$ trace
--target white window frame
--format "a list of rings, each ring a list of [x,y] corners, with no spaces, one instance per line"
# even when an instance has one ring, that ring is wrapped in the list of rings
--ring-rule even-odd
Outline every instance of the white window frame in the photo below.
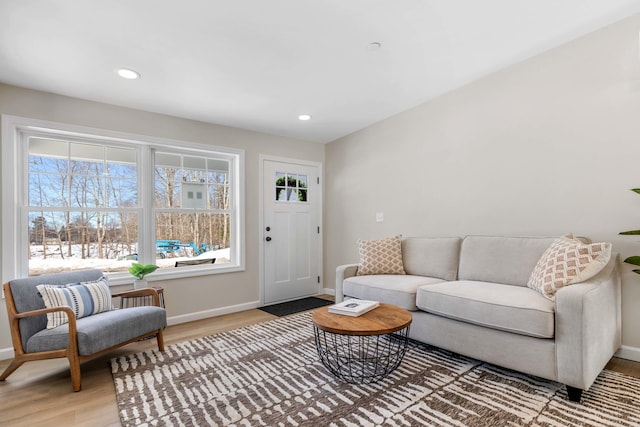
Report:
[[[232,264],[202,265],[172,269],[159,269],[146,279],[152,281],[241,271],[245,271],[245,213],[244,150],[99,129],[2,114],[2,282],[28,275],[28,260],[25,248],[28,244],[26,182],[28,178],[26,137],[35,135],[46,136],[56,135],[60,137],[118,144],[137,148],[140,164],[138,185],[139,207],[140,247],[144,248],[141,263],[153,263],[155,252],[155,213],[152,194],[155,177],[152,165],[153,150],[168,151],[185,154],[219,155],[230,160],[230,176],[232,184],[230,196],[232,209],[231,236]],[[127,273],[108,273],[111,285],[132,283],[132,277]]]

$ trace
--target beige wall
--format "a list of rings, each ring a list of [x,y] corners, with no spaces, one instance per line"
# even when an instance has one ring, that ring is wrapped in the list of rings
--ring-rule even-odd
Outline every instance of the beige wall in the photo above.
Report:
[[[0,84],[0,113],[64,123],[199,143],[245,149],[246,205],[246,271],[152,283],[164,286],[168,313],[172,317],[254,302],[259,299],[259,245],[261,238],[258,233],[259,154],[263,154],[319,162],[324,162],[324,145],[279,137],[172,117],[40,92]],[[0,350],[11,347],[5,305],[3,301],[0,305]]]
[[[640,65],[639,46],[640,14],[514,66],[327,145],[326,153],[325,278],[334,275],[336,265],[358,261],[356,240],[402,234],[406,236],[462,236],[470,234],[527,235],[557,235],[568,232],[614,242],[614,248],[624,255],[640,254],[640,238],[617,236],[618,231],[640,228],[640,197],[627,189],[640,186]],[[623,282],[623,344],[640,348],[640,278],[625,264]],[[375,223],[375,212],[384,212],[384,223]]]

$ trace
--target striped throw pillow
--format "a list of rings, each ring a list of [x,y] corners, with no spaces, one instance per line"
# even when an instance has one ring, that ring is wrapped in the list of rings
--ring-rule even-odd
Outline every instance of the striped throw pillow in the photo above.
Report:
[[[46,308],[66,306],[71,308],[77,319],[113,309],[112,299],[107,280],[104,276],[97,281],[72,283],[60,286],[45,284],[36,286],[43,299]],[[47,313],[47,329],[52,329],[68,322],[67,314],[63,312],[54,312],[52,313]]]

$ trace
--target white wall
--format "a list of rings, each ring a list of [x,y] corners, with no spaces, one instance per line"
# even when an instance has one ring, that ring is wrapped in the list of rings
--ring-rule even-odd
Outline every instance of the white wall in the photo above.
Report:
[[[325,277],[333,276],[337,265],[358,261],[356,240],[402,234],[406,236],[463,236],[469,234],[534,235],[554,236],[569,232],[613,242],[615,249],[626,256],[640,253],[640,238],[617,236],[618,231],[640,228],[640,197],[627,189],[640,186],[640,65],[639,46],[640,14],[521,63],[327,145],[326,156]],[[624,264],[623,291],[623,344],[640,348],[640,278]],[[375,223],[375,212],[384,212],[384,223]]]
[[[220,314],[232,310],[254,307],[259,299],[259,246],[262,241],[258,228],[259,162],[260,154],[320,162],[324,162],[324,145],[279,137],[248,131],[98,103],[0,84],[0,114],[34,118],[70,124],[192,142],[245,149],[246,207],[246,271],[242,272],[197,277],[152,283],[164,287],[168,316],[176,321],[182,321],[213,314]],[[7,354],[6,349],[11,347],[5,304],[0,301],[0,358],[10,357],[12,353]]]

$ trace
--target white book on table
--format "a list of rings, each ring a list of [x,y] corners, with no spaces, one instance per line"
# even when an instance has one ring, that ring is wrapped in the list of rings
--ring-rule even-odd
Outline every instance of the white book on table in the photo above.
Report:
[[[380,303],[376,301],[363,300],[355,299],[349,299],[334,305],[328,307],[328,312],[336,314],[340,314],[345,315],[356,317],[361,315],[378,307]]]

